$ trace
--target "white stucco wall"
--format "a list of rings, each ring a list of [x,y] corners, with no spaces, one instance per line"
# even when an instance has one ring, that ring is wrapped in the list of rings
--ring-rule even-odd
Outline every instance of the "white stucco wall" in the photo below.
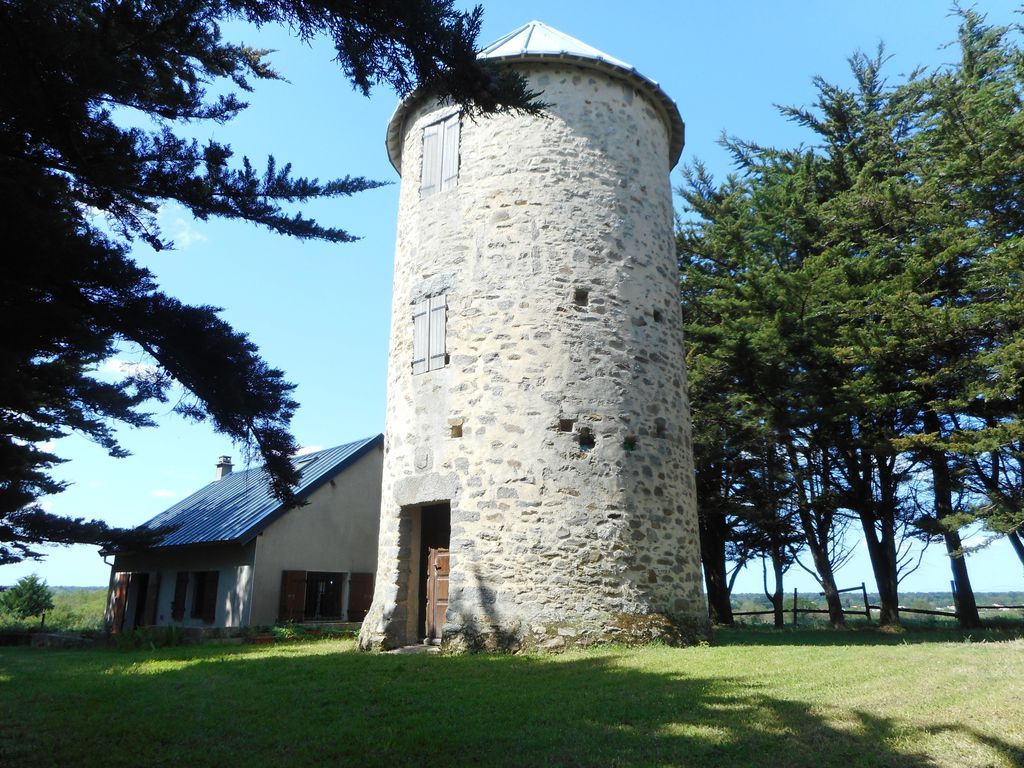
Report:
[[[187,627],[239,627],[245,624],[245,610],[252,579],[252,561],[256,543],[249,543],[245,545],[228,544],[188,547],[116,556],[112,572],[147,572],[151,578],[160,578],[155,625],[175,624]],[[207,624],[197,617],[191,617],[194,585],[190,579],[185,605],[185,615],[182,621],[172,621],[172,607],[177,573],[181,571],[193,572],[204,571],[218,571],[218,581],[216,617],[213,624]],[[130,599],[125,618],[125,627],[133,627],[136,606]]]
[[[249,624],[258,625],[274,623],[278,616],[282,571],[289,570],[371,573],[376,571],[382,460],[382,450],[375,447],[338,476],[315,491],[306,506],[290,511],[256,538],[254,596]]]

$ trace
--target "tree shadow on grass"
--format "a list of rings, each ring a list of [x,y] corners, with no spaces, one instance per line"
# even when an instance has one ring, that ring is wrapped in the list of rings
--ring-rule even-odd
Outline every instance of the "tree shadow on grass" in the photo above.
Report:
[[[42,765],[223,766],[418,766],[437,764],[452,766],[779,766],[924,768],[936,764],[904,744],[923,732],[878,715],[854,712],[839,727],[800,702],[774,697],[750,679],[696,676],[639,669],[634,657],[619,651],[557,657],[365,655],[353,652],[351,644],[319,643],[255,650],[166,649],[152,655],[60,652],[36,655],[54,662],[23,672],[10,656],[0,656],[0,763],[29,767]],[[965,732],[997,754],[1016,760],[1021,750],[985,735]]]

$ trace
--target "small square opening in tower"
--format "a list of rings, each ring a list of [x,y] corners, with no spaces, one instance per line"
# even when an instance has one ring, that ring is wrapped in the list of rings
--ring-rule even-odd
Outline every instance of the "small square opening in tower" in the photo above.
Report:
[[[574,427],[575,422],[573,419],[565,418],[560,418],[558,422],[558,430],[561,432],[572,432]]]
[[[589,303],[589,290],[585,288],[576,287],[573,292],[573,303],[578,306],[587,306]]]
[[[662,312],[658,309],[654,309],[652,314],[654,321],[659,323],[663,321],[663,316]]]
[[[459,438],[463,437],[463,427],[461,423],[451,425],[451,438]]]
[[[625,452],[630,453],[635,451],[637,446],[637,440],[635,435],[629,435],[624,438],[623,443],[623,448]]]
[[[595,437],[591,429],[584,427],[579,430],[577,438],[579,446],[581,451],[586,452],[592,451],[596,444]]]
[[[663,438],[667,436],[667,431],[666,420],[663,418],[657,418],[655,421],[655,437],[659,438]]]

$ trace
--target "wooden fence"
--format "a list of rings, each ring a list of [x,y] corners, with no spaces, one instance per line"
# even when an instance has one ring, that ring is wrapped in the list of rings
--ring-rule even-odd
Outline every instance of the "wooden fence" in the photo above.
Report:
[[[872,610],[880,611],[882,606],[869,603],[866,585],[863,581],[859,586],[836,590],[839,593],[860,592],[862,596],[863,606],[842,607],[842,615],[864,615],[870,622],[872,618]],[[798,614],[829,614],[828,609],[812,608],[803,608],[799,606],[798,591],[795,587],[793,591],[792,608],[785,612],[791,613],[793,626],[798,626]],[[913,608],[899,606],[899,613],[907,613],[958,618],[958,613],[953,611]],[[991,606],[977,605],[978,610],[1024,610],[1024,605],[1012,605],[1008,606],[998,605]],[[733,617],[742,616],[774,615],[774,609],[753,611],[733,611]],[[825,593],[818,593],[819,597]]]

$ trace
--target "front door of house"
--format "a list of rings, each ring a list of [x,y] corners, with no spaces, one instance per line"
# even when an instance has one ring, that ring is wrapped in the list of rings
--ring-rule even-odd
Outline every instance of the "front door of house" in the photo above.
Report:
[[[425,642],[440,642],[448,605],[449,583],[449,550],[445,548],[428,548],[427,567],[426,611]]]

